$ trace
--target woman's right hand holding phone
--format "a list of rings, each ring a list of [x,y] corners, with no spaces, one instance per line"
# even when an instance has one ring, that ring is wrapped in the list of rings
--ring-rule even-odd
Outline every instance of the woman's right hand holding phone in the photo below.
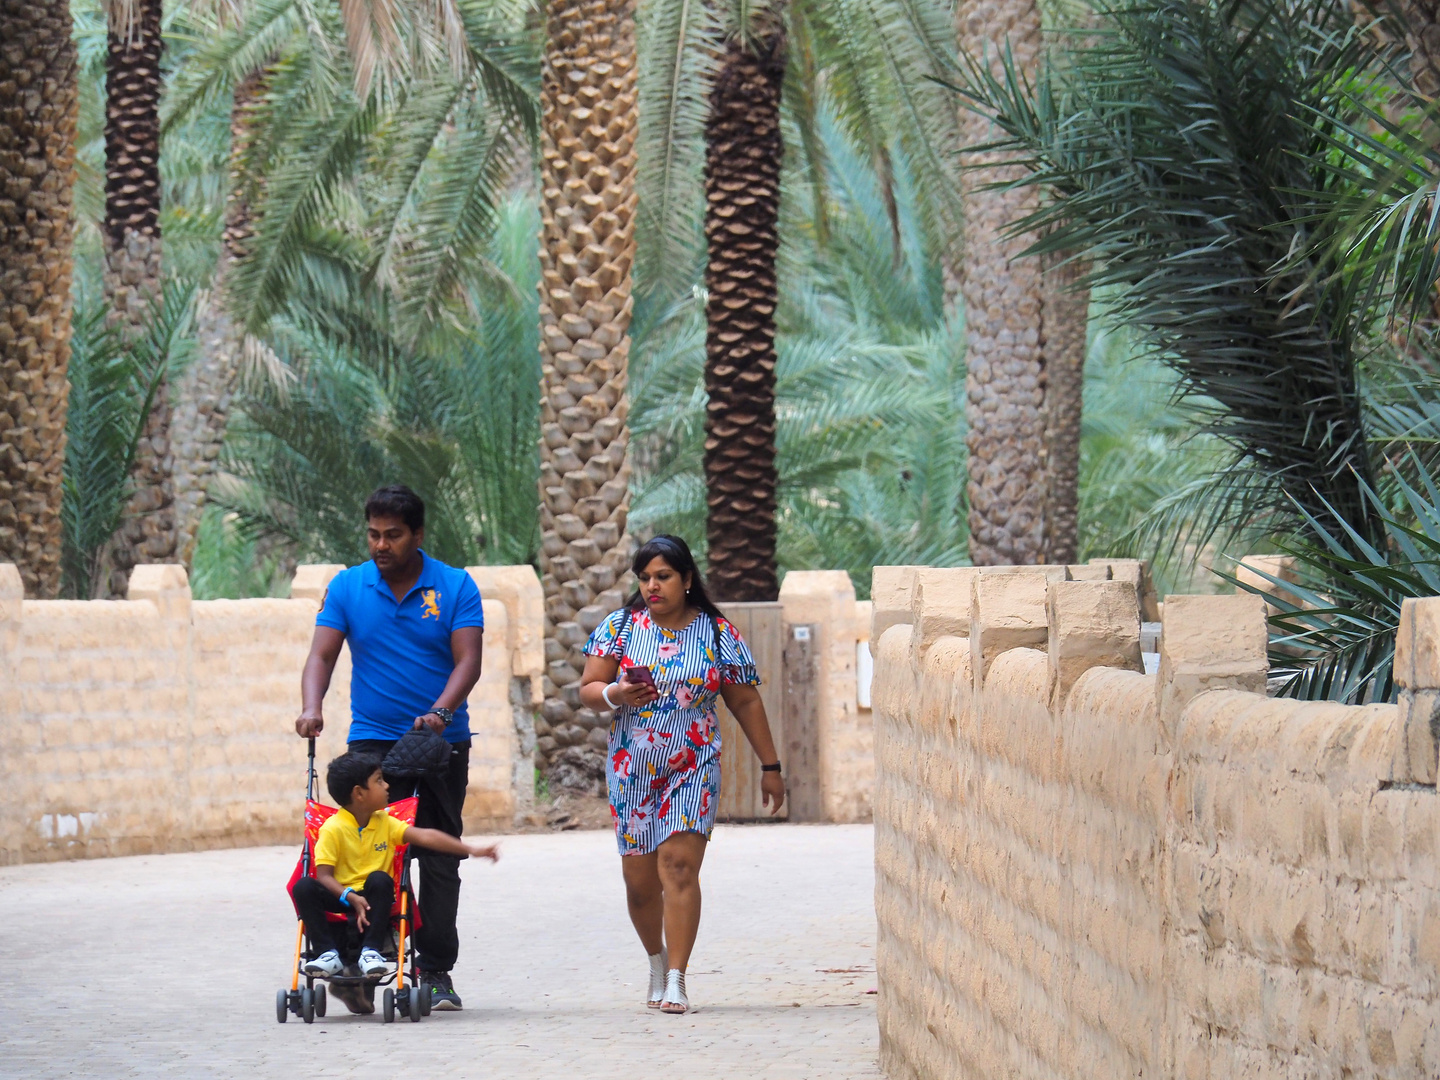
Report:
[[[640,707],[657,700],[659,696],[652,682],[646,682],[632,676],[630,668],[622,667],[619,679],[609,695],[611,701],[633,707]]]

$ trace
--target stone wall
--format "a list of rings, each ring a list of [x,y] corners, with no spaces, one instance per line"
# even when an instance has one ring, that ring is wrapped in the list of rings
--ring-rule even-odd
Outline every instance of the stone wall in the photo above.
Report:
[[[882,1064],[890,1077],[1305,1077],[1435,1077],[1440,1071],[1440,819],[1435,786],[1437,755],[1431,720],[1440,697],[1440,599],[1406,603],[1397,659],[1401,704],[1352,707],[1266,698],[1264,601],[1252,595],[1169,598],[1164,605],[1160,672],[1140,674],[1138,590],[1123,565],[1099,581],[1059,574],[877,568],[874,587],[878,964]]]
[[[858,705],[856,676],[857,644],[869,637],[871,604],[857,601],[853,585],[846,571],[789,571],[778,594],[788,629],[796,625],[812,625],[816,639],[814,643],[818,758],[819,820],[834,822],[870,821],[874,782],[874,742],[871,710]]]
[[[319,598],[338,567],[300,567],[289,599],[193,601],[180,566],[137,567],[126,601],[28,601],[13,565],[0,567],[0,786],[0,863],[274,843],[295,840],[305,787],[305,743],[292,733],[299,706],[299,677],[311,638]],[[540,674],[540,587],[532,568],[471,568],[486,600],[485,670],[470,699],[473,744],[466,823],[473,830],[507,827],[533,796],[533,730],[529,722]],[[327,728],[317,747],[320,766],[340,751],[348,720],[349,650],[343,652],[325,704]]]

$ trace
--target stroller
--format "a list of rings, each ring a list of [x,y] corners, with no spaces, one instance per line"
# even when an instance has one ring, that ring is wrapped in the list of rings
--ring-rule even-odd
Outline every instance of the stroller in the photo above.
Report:
[[[308,1024],[326,1015],[327,995],[326,984],[351,987],[371,998],[378,987],[383,986],[382,1021],[392,1023],[397,1012],[415,1022],[430,1012],[431,990],[419,980],[410,938],[420,921],[411,886],[409,845],[397,845],[389,874],[396,883],[395,900],[390,912],[393,946],[381,952],[396,968],[379,976],[343,973],[351,969],[360,947],[358,933],[344,914],[326,913],[331,922],[347,924],[349,948],[341,952],[349,962],[342,973],[326,978],[303,973],[303,961],[315,948],[306,936],[303,920],[298,922],[290,989],[280,989],[276,996],[276,1020],[284,1024],[292,1013]],[[286,887],[292,897],[297,882],[303,877],[314,877],[314,850],[320,827],[336,810],[316,801],[315,738],[309,739],[304,841],[299,861]],[[418,798],[413,796],[391,803],[386,809],[394,817],[413,826]]]

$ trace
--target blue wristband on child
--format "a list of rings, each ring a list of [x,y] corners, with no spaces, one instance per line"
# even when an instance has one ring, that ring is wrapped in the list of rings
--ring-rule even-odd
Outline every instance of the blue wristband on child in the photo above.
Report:
[[[355,890],[350,887],[345,887],[342,891],[338,898],[340,902],[348,907],[349,903],[347,899],[348,894]]]

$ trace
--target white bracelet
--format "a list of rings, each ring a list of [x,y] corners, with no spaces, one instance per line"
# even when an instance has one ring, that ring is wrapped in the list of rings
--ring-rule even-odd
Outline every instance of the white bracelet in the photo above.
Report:
[[[612,711],[618,708],[611,700],[609,696],[609,690],[616,684],[612,683],[602,688],[602,697]]]

